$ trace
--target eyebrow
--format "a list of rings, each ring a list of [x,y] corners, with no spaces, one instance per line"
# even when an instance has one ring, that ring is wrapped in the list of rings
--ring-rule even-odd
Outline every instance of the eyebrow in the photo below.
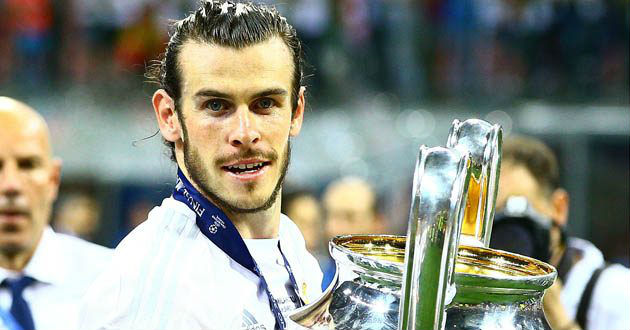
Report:
[[[195,93],[194,97],[212,97],[227,98],[231,98],[231,95],[226,93],[211,89],[202,89]]]
[[[194,98],[201,97],[215,97],[229,99],[233,99],[232,95],[212,89],[203,89],[194,94]],[[275,95],[284,96],[288,95],[288,93],[285,89],[281,88],[271,88],[258,92],[251,97],[254,98],[258,98],[262,97]]]
[[[279,88],[272,88],[257,93],[253,95],[253,98],[258,98],[262,97],[275,95],[280,96],[284,96],[288,95],[288,93],[285,89]]]

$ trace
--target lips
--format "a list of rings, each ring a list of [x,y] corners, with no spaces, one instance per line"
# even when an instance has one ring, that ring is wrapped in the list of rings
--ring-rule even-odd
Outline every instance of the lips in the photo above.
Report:
[[[258,159],[249,159],[245,160],[239,160],[223,166],[220,168],[230,175],[240,180],[248,181],[253,180],[262,175],[268,168],[271,164],[271,162],[266,160]]]
[[[5,221],[18,221],[19,219],[23,219],[28,218],[29,214],[30,213],[26,210],[20,209],[0,209],[0,220]]]

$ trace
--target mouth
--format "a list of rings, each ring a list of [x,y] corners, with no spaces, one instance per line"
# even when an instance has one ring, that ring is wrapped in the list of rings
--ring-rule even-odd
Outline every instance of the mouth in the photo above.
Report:
[[[255,179],[263,174],[268,169],[272,162],[256,159],[251,159],[249,160],[243,160],[227,165],[222,166],[221,169],[228,173],[230,175],[240,180],[247,181]]]
[[[21,219],[27,219],[29,215],[28,212],[24,211],[25,210],[3,209],[5,210],[0,210],[0,221],[4,221],[13,222],[18,221]]]

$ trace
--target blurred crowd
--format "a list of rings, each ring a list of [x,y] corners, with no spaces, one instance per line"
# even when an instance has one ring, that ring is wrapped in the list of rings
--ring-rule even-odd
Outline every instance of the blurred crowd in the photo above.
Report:
[[[553,100],[604,100],[619,103],[627,100],[628,70],[628,33],[627,2],[622,0],[587,0],[565,1],[530,0],[524,1],[484,0],[415,0],[295,0],[282,2],[266,1],[273,4],[293,22],[305,44],[307,58],[311,65],[309,86],[315,102],[325,103],[346,100],[348,93],[363,95],[372,91],[391,91],[405,101],[416,102],[426,100],[479,100],[501,102],[524,98],[545,98]],[[33,88],[51,94],[78,86],[94,86],[105,95],[140,89],[146,64],[158,57],[168,37],[168,19],[181,18],[196,5],[197,0],[138,0],[0,0],[0,91],[25,94]]]

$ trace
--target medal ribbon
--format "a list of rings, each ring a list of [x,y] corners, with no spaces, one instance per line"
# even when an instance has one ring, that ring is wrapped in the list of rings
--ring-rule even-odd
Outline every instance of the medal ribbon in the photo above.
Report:
[[[282,314],[276,299],[272,296],[267,283],[255,260],[252,256],[240,234],[227,215],[195,189],[179,168],[178,173],[177,183],[173,192],[173,198],[187,205],[196,215],[196,223],[201,232],[213,243],[232,259],[256,275],[260,280],[260,284],[267,293],[271,310],[274,315],[276,322],[276,328],[282,330],[286,329],[286,322]],[[280,248],[280,242],[278,242],[278,247],[283,258],[284,262],[284,266],[288,273],[295,293],[299,300],[300,305],[303,305],[299,292],[298,286],[290,266],[284,254]]]

